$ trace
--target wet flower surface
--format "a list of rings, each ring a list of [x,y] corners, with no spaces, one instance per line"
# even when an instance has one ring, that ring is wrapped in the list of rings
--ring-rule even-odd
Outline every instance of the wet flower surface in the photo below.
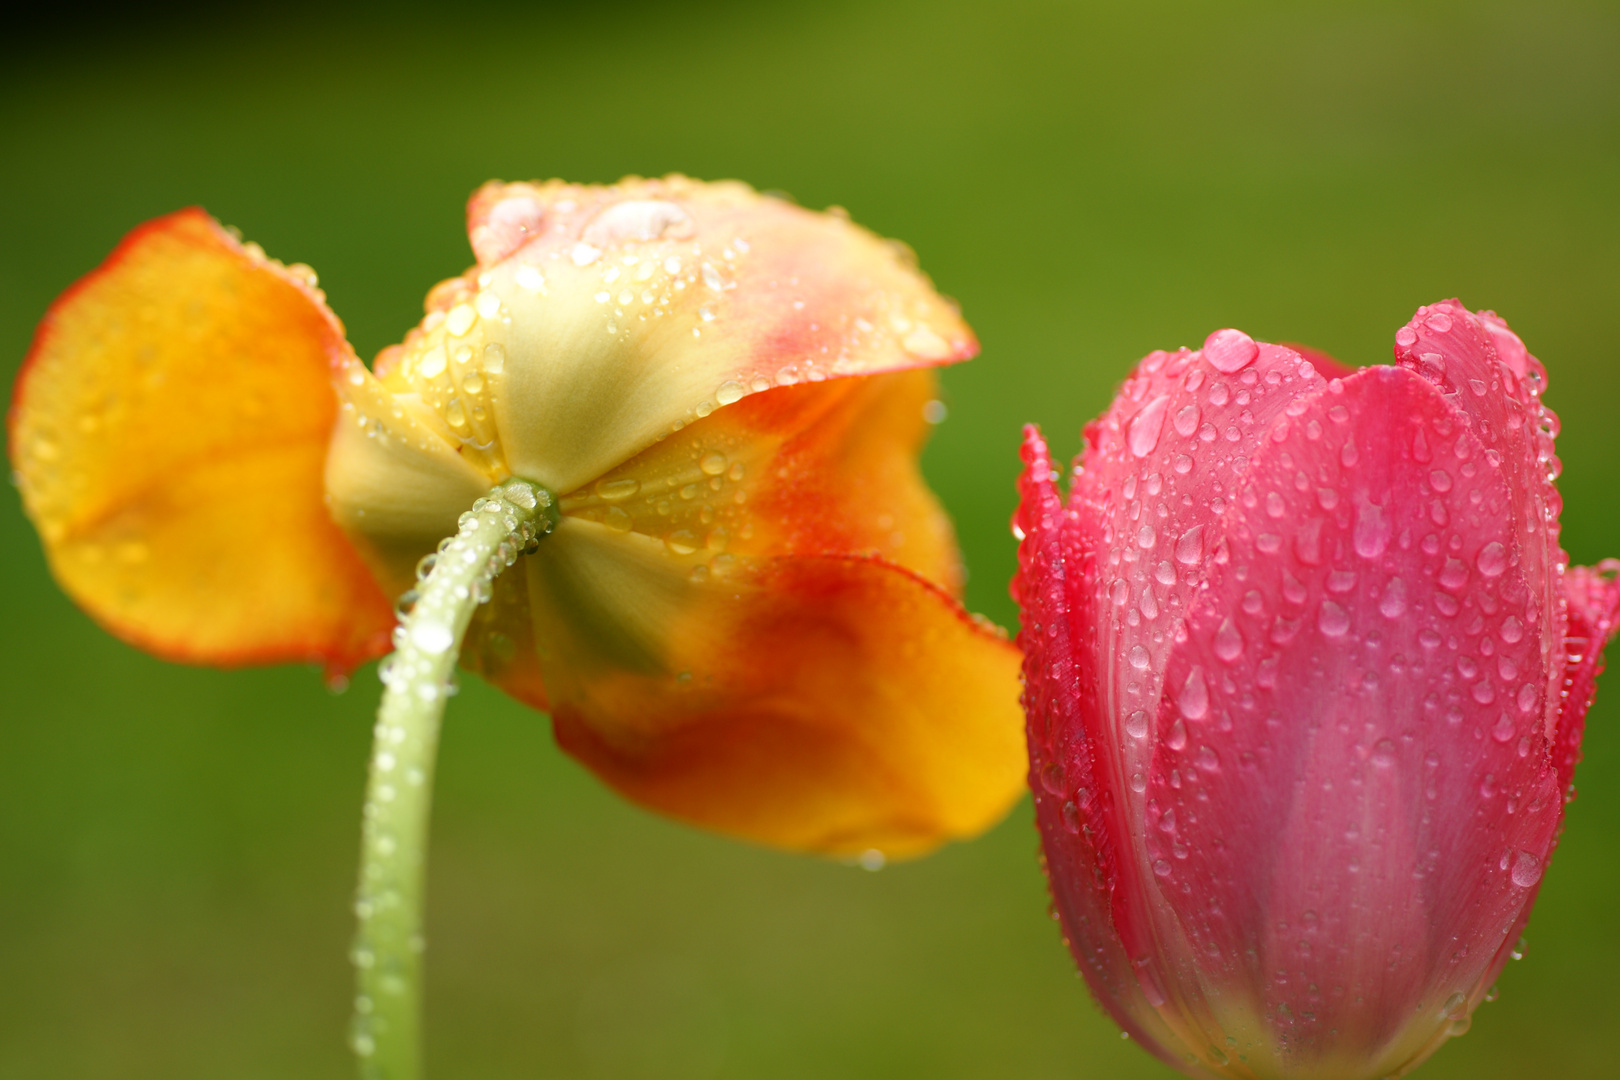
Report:
[[[1368,1078],[1402,1074],[1467,1025],[1522,931],[1558,833],[1592,688],[1618,604],[1612,569],[1569,568],[1558,543],[1556,419],[1539,401],[1546,373],[1501,319],[1448,301],[1422,309],[1396,336],[1395,365],[1347,371],[1326,357],[1219,330],[1200,349],[1145,357],[1105,415],[1090,426],[1067,501],[1038,431],[1027,431],[1015,593],[1023,612],[1030,777],[1057,916],[1094,995],[1128,1032],[1166,1061],[1195,1076]]]
[[[216,665],[314,659],[339,672],[387,650],[394,603],[474,501],[511,476],[536,483],[560,498],[561,521],[539,549],[501,575],[470,628],[462,663],[552,716],[560,743],[613,786],[643,804],[721,831],[775,844],[836,854],[911,854],[989,826],[1018,794],[1016,650],[960,607],[961,569],[951,526],[916,469],[937,367],[977,352],[971,331],[898,246],[833,215],[808,212],[745,187],[672,178],[610,185],[486,184],[468,207],[476,267],[432,290],[422,324],[368,368],[354,355],[307,266],[283,266],[193,209],[146,224],[51,309],[17,385],[11,417],[12,451],[26,505],[65,589],[113,632],[161,656]]]

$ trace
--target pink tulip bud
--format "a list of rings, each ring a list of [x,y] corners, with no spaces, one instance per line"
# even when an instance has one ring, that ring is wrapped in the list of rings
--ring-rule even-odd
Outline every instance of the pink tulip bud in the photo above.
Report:
[[[1405,1073],[1466,1026],[1520,936],[1559,831],[1595,677],[1620,604],[1614,564],[1572,569],[1558,543],[1557,418],[1539,402],[1546,372],[1499,317],[1450,301],[1424,308],[1396,334],[1396,365],[1345,370],[1326,357],[1218,330],[1199,351],[1149,354],[1087,435],[1066,504],[1040,433],[1026,429],[1015,595],[1022,607],[1030,777],[1057,916],[1094,995],[1131,1036],[1189,1076],[1378,1078]]]

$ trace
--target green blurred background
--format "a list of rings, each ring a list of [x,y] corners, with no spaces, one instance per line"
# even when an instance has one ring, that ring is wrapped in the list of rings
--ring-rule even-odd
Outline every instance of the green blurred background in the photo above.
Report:
[[[1451,296],[1502,312],[1552,371],[1550,401],[1564,419],[1565,544],[1578,562],[1620,552],[1620,368],[1620,9],[1600,3],[968,3],[914,2],[766,6],[732,3],[340,8],[313,5],[101,21],[75,7],[0,44],[0,374],[8,382],[47,303],[142,219],[198,202],[281,258],[312,263],[363,356],[401,337],[428,286],[471,262],[462,228],[464,198],[487,177],[610,181],[627,173],[739,177],[906,239],[982,335],[983,357],[944,376],[950,412],[925,459],[967,548],[971,606],[1011,625],[1009,518],[1020,423],[1039,420],[1065,456],[1135,358],[1233,324],[1263,338],[1309,342],[1355,364],[1387,360],[1393,333],[1420,303]],[[1049,920],[1027,803],[984,839],[876,873],[738,846],[654,818],[617,801],[554,748],[544,720],[470,680],[448,717],[431,858],[429,1060],[437,1078],[1166,1077],[1091,1006]],[[306,669],[220,673],[159,664],[98,632],[54,587],[15,498],[4,499],[0,527],[0,1077],[346,1078],[349,909],[368,731],[379,688],[368,669],[337,697]],[[1529,932],[1530,956],[1503,975],[1500,997],[1421,1074],[1430,1077],[1612,1077],[1620,1008],[1615,897],[1620,890],[1620,693],[1611,685],[1593,712],[1577,802]]]

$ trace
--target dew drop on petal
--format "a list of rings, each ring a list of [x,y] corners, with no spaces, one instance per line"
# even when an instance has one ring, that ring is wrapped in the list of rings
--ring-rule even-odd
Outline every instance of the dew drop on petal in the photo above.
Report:
[[[1371,755],[1371,760],[1374,765],[1382,769],[1387,769],[1392,767],[1396,764],[1397,758],[1396,748],[1392,740],[1386,738],[1378,741],[1373,748]]]
[[[1177,542],[1175,550],[1175,560],[1185,566],[1195,566],[1201,561],[1203,546],[1202,542],[1203,526],[1199,525],[1190,529],[1181,536]]]
[[[1480,551],[1476,560],[1476,567],[1482,575],[1488,578],[1494,578],[1500,576],[1505,570],[1507,566],[1507,556],[1503,543],[1494,541],[1485,545]]]
[[[1439,585],[1449,591],[1456,592],[1466,585],[1468,578],[1468,572],[1466,566],[1458,559],[1448,557],[1437,577]]]
[[[1329,600],[1322,603],[1318,618],[1318,627],[1324,635],[1333,638],[1342,637],[1349,631],[1350,619],[1344,608],[1335,602]]]
[[[1379,610],[1385,617],[1393,620],[1401,617],[1407,609],[1405,584],[1400,577],[1394,577],[1386,585],[1379,604]]]
[[[1204,343],[1203,354],[1206,360],[1219,371],[1228,374],[1235,373],[1254,361],[1258,354],[1258,346],[1250,336],[1237,329],[1223,329],[1210,334]]]
[[[1505,744],[1513,739],[1516,732],[1514,722],[1506,713],[1502,713],[1493,728],[1491,733],[1493,738],[1496,742]]]
[[[1518,706],[1522,712],[1529,713],[1535,711],[1539,702],[1539,694],[1534,684],[1526,683],[1521,686],[1516,698]]]
[[[1135,457],[1145,457],[1156,448],[1161,434],[1170,397],[1165,393],[1150,400],[1130,423],[1127,435],[1127,446]]]
[[[1183,437],[1191,437],[1197,429],[1200,417],[1199,410],[1196,404],[1188,404],[1176,414],[1173,424],[1175,431]]]
[[[1178,706],[1183,716],[1190,720],[1199,721],[1207,714],[1209,704],[1208,691],[1201,666],[1194,666],[1178,695]]]
[[[1241,656],[1244,646],[1242,636],[1231,619],[1227,617],[1220,625],[1214,636],[1213,647],[1216,656],[1224,662],[1231,663]]]
[[[1150,663],[1150,658],[1146,649],[1139,644],[1132,646],[1128,653],[1128,662],[1131,667],[1139,671],[1146,670]]]
[[[1529,851],[1519,850],[1513,858],[1511,879],[1516,886],[1526,888],[1536,885],[1540,881],[1543,872],[1541,860]]]
[[[1385,519],[1382,506],[1364,500],[1358,508],[1353,533],[1353,545],[1358,555],[1367,559],[1375,559],[1382,555],[1388,544],[1392,529],[1391,523]]]
[[[1148,730],[1148,715],[1145,710],[1138,709],[1128,715],[1125,725],[1125,731],[1132,738],[1141,739],[1146,737]]]

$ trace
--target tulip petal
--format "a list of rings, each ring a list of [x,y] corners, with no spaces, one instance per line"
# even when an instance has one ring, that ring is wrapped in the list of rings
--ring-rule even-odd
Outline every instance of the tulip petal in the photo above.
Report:
[[[1464,1027],[1522,927],[1552,848],[1594,674],[1620,605],[1611,567],[1562,575],[1552,416],[1538,403],[1545,373],[1501,320],[1450,301],[1423,309],[1397,336],[1396,367],[1347,372],[1329,359],[1217,331],[1201,352],[1149,355],[1095,425],[1063,516],[1039,441],[1028,442],[1018,597],[1024,609],[1031,776],[1058,912],[1098,998],[1166,1061],[1225,1075],[1403,1073]]]
[[[59,298],[42,324],[16,388],[10,421],[11,447],[26,508],[42,534],[52,570],[70,595],[115,635],[170,659],[225,665],[313,659],[341,671],[385,650],[390,607],[326,512],[321,481],[326,445],[336,410],[330,372],[353,355],[307,270],[287,269],[231,238],[201,210],[189,209],[151,222],[132,232],[102,266]]]
[[[691,422],[767,388],[958,361],[977,353],[977,342],[955,311],[934,292],[903,250],[834,215],[812,213],[734,183],[708,184],[672,177],[599,187],[549,184],[488,185],[473,199],[469,226],[481,263],[472,279],[446,288],[438,302],[451,307],[444,325],[407,344],[406,368],[419,371],[418,357],[439,346],[443,334],[476,336],[505,353],[499,371],[485,377],[500,446],[511,471],[562,492],[577,489]]]
[[[1132,901],[1142,893],[1126,807],[1111,794],[1120,782],[1116,758],[1095,735],[1100,710],[1095,620],[1090,618],[1089,581],[1096,577],[1095,551],[1082,544],[1077,520],[1063,507],[1046,444],[1033,426],[1025,428],[1021,502],[1013,523],[1021,544],[1014,593],[1022,614],[1018,642],[1024,654],[1024,704],[1030,765],[1029,782],[1042,835],[1045,867],[1071,952],[1100,1005],[1140,1044],[1175,1068],[1184,1063],[1167,1049],[1183,1039],[1158,1008],[1167,1002],[1161,979],[1130,960],[1147,954],[1145,915]]]
[[[697,557],[676,558],[656,539],[569,517],[526,563],[531,603],[558,742],[621,793],[648,807],[715,830],[777,846],[847,856],[874,849],[897,858],[920,853],[946,840],[974,835],[999,819],[1017,797],[1023,768],[1016,697],[1017,653],[1010,644],[967,616],[951,598],[914,574],[877,559],[848,556],[737,557],[693,581]]]
[[[926,369],[775,390],[752,396],[657,443],[585,489],[562,498],[562,512],[626,531],[662,538],[675,548],[684,546],[737,555],[872,554],[903,567],[959,596],[962,574],[951,524],[921,476],[916,460],[928,428],[923,407],[937,395],[936,376]]]
[[[1268,988],[1253,1010],[1271,1019],[1273,1045],[1287,1045],[1290,1061],[1361,1061],[1372,1047],[1384,1072],[1408,1063],[1454,1022],[1441,1005],[1454,993],[1470,1000],[1550,853],[1560,807],[1542,716],[1549,630],[1532,619],[1553,566],[1546,538],[1516,533],[1511,464],[1488,467],[1484,448],[1437,389],[1399,368],[1367,369],[1312,402],[1298,419],[1322,425],[1319,440],[1291,440],[1260,456],[1245,478],[1222,528],[1233,544],[1164,670],[1169,693],[1154,717],[1155,753],[1145,833],[1149,857],[1168,867],[1162,896],[1193,943],[1207,982]],[[1466,927],[1468,940],[1492,939],[1464,959],[1433,943],[1433,926]],[[1300,472],[1340,493],[1333,512],[1293,482]],[[1220,882],[1224,899],[1217,915],[1188,895]],[[1280,553],[1261,538],[1274,533],[1293,539]],[[1437,445],[1447,460],[1417,452],[1423,439]],[[1506,799],[1522,800],[1512,816],[1495,809]],[[1306,1018],[1334,1015],[1331,1032]],[[1413,1021],[1427,1003],[1433,1022]]]

